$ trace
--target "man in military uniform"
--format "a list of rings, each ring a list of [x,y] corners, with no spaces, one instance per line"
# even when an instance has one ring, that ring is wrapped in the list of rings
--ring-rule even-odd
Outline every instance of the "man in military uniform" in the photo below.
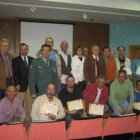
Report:
[[[57,76],[56,63],[53,61],[49,59],[48,59],[50,55],[51,50],[49,45],[45,44],[41,46],[41,57],[34,59],[33,62],[30,67],[29,74],[29,86],[32,97],[32,98],[36,98],[34,97],[41,95],[45,93],[45,88],[48,84],[53,83],[51,84],[57,85]]]

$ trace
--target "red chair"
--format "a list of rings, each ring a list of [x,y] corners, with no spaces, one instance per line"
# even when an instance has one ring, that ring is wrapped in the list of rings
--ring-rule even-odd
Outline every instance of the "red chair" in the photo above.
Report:
[[[66,136],[65,121],[60,121],[62,122],[57,122],[41,123],[32,123],[30,127],[29,133],[28,140],[66,140]]]
[[[21,124],[13,124],[11,125],[0,125],[0,139],[3,140],[27,140],[27,136],[26,131],[23,125]]]
[[[140,132],[140,116],[138,116],[135,123],[135,132]]]
[[[135,125],[136,116],[126,116],[128,117],[123,117],[109,118],[106,123],[104,127],[103,128],[103,136],[115,135],[120,134],[130,133],[134,133],[134,129]]]
[[[86,138],[97,137],[102,136],[102,123],[103,119],[101,118],[97,118],[99,119],[83,120],[74,120],[72,121],[69,129],[67,135],[68,135],[68,139],[79,139]]]

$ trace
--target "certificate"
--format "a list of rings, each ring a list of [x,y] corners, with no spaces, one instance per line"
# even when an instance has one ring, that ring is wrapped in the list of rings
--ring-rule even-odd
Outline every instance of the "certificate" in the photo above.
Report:
[[[132,73],[130,69],[131,68],[126,67],[122,68],[127,72],[127,75],[131,75]]]
[[[72,70],[71,73],[74,77],[78,78],[82,76],[83,74],[83,70],[80,69],[80,66],[78,66],[78,67]]]
[[[133,105],[134,109],[140,110],[140,102],[134,102]]]
[[[75,110],[79,110],[83,109],[83,103],[81,99],[76,100],[70,101],[67,102],[68,110],[71,111]]]
[[[53,102],[51,102],[43,101],[41,104],[41,106],[40,113],[45,114],[49,114],[47,113],[52,114],[56,116],[58,111],[58,104],[57,104]]]
[[[136,73],[138,75],[140,75],[140,66],[137,66]]]
[[[94,115],[103,115],[104,113],[104,105],[98,104],[89,104],[89,114]]]
[[[60,77],[60,79],[62,84],[66,84],[66,79],[68,76],[69,75],[62,74]]]

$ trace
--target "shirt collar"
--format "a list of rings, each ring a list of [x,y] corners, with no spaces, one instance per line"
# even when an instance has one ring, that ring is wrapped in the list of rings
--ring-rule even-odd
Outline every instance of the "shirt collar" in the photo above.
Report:
[[[42,56],[43,61],[46,62],[46,60],[49,60],[48,58],[46,59],[46,58]]]
[[[96,59],[97,57],[97,61],[99,61],[99,57],[94,55],[93,53],[93,58]]]
[[[64,53],[61,49],[60,54],[63,55],[67,55],[67,53]]]

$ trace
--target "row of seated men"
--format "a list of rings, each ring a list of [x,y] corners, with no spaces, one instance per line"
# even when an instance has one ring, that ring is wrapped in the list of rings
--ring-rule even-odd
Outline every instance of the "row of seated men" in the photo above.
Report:
[[[107,86],[106,85],[106,80],[103,76],[99,76],[96,80],[96,83],[94,83],[87,87],[83,92],[76,86],[75,85],[75,80],[73,76],[68,76],[66,80],[66,87],[64,87],[59,93],[57,97],[56,92],[55,86],[54,84],[50,84],[47,86],[45,91],[43,95],[39,96],[35,99],[32,107],[31,114],[32,121],[42,121],[46,122],[55,121],[62,119],[65,119],[68,127],[72,119],[79,119],[98,116],[97,115],[93,113],[94,114],[90,113],[92,109],[89,109],[91,104],[102,105],[104,105],[104,113],[109,111],[110,109],[113,111],[112,114],[113,115],[119,116],[125,114],[131,114],[133,111],[133,106],[134,102],[140,102],[140,80],[137,81],[136,88],[137,89],[133,90],[132,82],[127,78],[127,75],[125,70],[120,70],[117,77],[112,83],[110,87],[110,94],[109,96],[109,91]],[[25,118],[26,114],[20,101],[16,95],[17,94],[17,90],[15,86],[11,85],[7,87],[6,92],[6,97],[3,98],[0,102],[0,123],[9,123],[15,121],[21,121],[25,120]],[[78,106],[81,106],[78,104],[76,104],[70,107],[71,106],[67,103],[72,101],[76,101],[77,100],[81,100],[83,107],[79,109]]]

